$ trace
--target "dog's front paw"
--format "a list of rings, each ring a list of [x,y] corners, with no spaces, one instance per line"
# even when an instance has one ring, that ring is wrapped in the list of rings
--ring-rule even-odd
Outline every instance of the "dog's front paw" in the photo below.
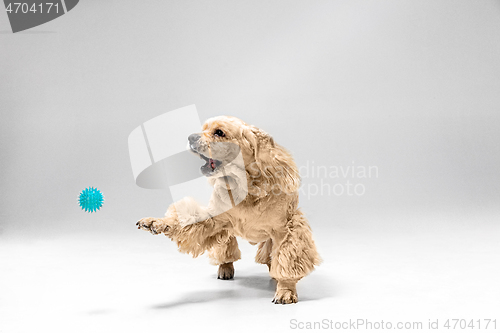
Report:
[[[162,218],[147,217],[137,221],[136,225],[138,226],[138,229],[140,229],[148,231],[155,235],[162,233],[166,233],[169,229],[169,225],[167,223],[166,219]]]

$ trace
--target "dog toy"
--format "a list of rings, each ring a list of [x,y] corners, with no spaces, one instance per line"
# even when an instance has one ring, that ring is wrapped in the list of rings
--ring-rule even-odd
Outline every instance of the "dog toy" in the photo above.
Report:
[[[80,193],[79,198],[79,204],[82,210],[84,210],[87,212],[94,212],[100,209],[103,205],[104,197],[102,193],[96,188],[90,187],[85,189]]]

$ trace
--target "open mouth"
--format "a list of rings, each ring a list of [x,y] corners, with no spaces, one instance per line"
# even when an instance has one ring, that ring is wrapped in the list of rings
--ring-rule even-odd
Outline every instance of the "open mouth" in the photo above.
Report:
[[[204,160],[205,160],[206,163],[200,168],[203,174],[207,174],[212,173],[220,166],[222,165],[222,162],[218,160],[210,158],[205,157],[203,154],[199,154],[200,158]]]

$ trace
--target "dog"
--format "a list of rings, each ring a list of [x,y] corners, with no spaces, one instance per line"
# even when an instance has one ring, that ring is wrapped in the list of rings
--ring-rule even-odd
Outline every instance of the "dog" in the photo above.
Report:
[[[255,262],[268,265],[269,275],[277,281],[276,291],[272,301],[276,304],[288,304],[298,302],[296,283],[311,272],[320,264],[321,260],[316,248],[308,221],[298,207],[300,179],[299,173],[291,154],[281,146],[266,132],[235,117],[219,116],[207,120],[202,127],[202,132],[189,135],[188,142],[191,151],[206,162],[200,169],[214,189],[208,207],[203,207],[191,198],[185,198],[171,205],[163,218],[150,217],[139,220],[136,224],[139,228],[150,232],[155,235],[163,233],[178,245],[179,251],[196,257],[207,252],[212,264],[218,265],[218,278],[225,280],[234,278],[234,268],[233,263],[241,258],[236,237],[240,237],[258,246]],[[242,156],[244,163],[234,163],[237,155]]]

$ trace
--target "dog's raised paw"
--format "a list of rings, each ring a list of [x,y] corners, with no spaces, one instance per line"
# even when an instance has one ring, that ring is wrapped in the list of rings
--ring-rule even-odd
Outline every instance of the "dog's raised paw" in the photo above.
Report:
[[[226,263],[219,265],[218,274],[218,279],[227,280],[233,279],[234,275],[234,267],[232,262],[230,263]]]
[[[298,302],[298,298],[296,292],[293,291],[288,289],[279,289],[281,290],[277,290],[275,295],[272,301],[275,304],[289,304],[296,303]]]
[[[145,230],[150,232],[154,235],[160,234],[161,233],[168,229],[168,227],[164,222],[162,219],[149,217],[148,218],[144,218],[138,221],[137,220],[136,226],[137,225],[139,230],[140,229]]]
[[[143,218],[136,222],[136,224],[138,227],[138,229],[142,229],[148,231],[150,231],[150,228],[153,222],[154,222],[154,218]]]

